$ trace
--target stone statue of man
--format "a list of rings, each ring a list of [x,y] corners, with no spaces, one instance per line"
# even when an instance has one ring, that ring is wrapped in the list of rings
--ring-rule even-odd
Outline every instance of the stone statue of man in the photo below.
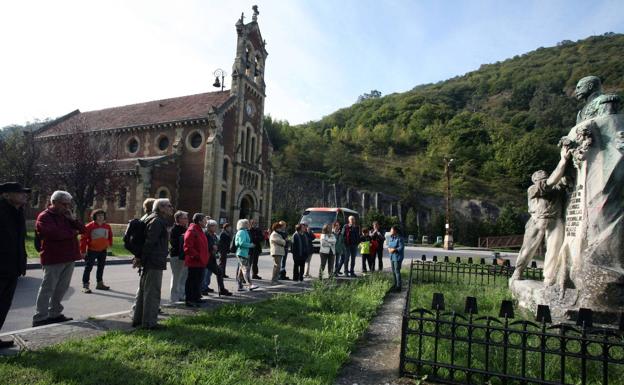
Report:
[[[616,114],[619,111],[620,97],[614,94],[603,94],[600,78],[596,76],[588,76],[579,80],[575,89],[575,95],[577,99],[586,102],[583,108],[578,112],[576,124],[578,124],[585,120],[604,115]]]
[[[544,240],[546,244],[546,252],[544,266],[544,275],[546,284],[553,284],[556,280],[558,267],[557,256],[564,238],[563,205],[565,198],[565,182],[564,175],[567,162],[570,157],[570,149],[564,145],[561,150],[561,158],[556,168],[550,176],[543,170],[536,171],[532,176],[533,185],[528,188],[528,210],[531,216],[526,225],[523,243],[516,262],[516,267],[511,280],[522,280],[522,274]]]

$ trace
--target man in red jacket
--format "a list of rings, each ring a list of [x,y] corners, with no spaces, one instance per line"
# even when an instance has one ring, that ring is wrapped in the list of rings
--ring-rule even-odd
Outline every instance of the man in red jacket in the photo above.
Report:
[[[77,236],[85,231],[84,225],[77,220],[72,210],[72,197],[67,191],[55,191],[50,198],[51,205],[38,216],[36,222],[36,230],[41,240],[40,260],[44,274],[37,298],[36,305],[36,313],[33,317],[33,326],[39,326],[52,323],[64,322],[72,319],[62,315],[63,308],[61,301],[69,287],[74,268],[74,262],[81,259]]]

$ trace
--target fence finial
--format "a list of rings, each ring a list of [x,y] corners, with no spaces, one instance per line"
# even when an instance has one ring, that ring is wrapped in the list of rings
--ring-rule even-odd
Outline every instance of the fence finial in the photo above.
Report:
[[[549,306],[547,305],[538,305],[536,317],[536,321],[544,323],[552,323],[552,320]]]
[[[577,320],[576,321],[576,325],[586,327],[584,328],[592,327],[593,325],[592,314],[592,310],[590,309],[584,308],[580,308],[578,312]]]
[[[503,300],[501,303],[500,311],[499,313],[499,317],[504,318],[514,318],[514,313],[513,304],[511,300]]]
[[[464,312],[468,314],[478,314],[477,298],[476,297],[472,297],[468,296],[470,297],[466,297],[465,304],[465,308]]]
[[[445,308],[444,299],[444,295],[441,293],[433,293],[432,308],[432,309],[437,310],[444,310]]]

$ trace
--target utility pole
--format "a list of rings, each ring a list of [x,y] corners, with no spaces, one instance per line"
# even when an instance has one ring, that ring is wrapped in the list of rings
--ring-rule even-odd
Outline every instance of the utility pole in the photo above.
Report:
[[[447,183],[446,190],[446,218],[444,244],[444,249],[449,250],[453,250],[453,237],[451,223],[452,223],[451,202],[451,172],[450,167],[454,160],[453,158],[444,157],[445,169],[445,174]]]

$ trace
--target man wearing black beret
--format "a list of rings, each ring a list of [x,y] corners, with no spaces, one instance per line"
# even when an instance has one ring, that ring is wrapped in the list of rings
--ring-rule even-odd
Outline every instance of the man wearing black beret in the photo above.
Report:
[[[27,257],[25,247],[26,227],[23,207],[27,201],[30,190],[15,182],[0,183],[0,329],[2,328],[12,302],[19,276],[26,275],[26,261]],[[0,349],[13,346],[14,341],[0,341]]]

